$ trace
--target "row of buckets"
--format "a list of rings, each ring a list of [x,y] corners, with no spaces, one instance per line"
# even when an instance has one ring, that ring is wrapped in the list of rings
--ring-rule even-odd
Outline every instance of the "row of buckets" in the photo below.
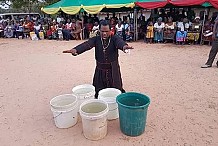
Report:
[[[94,99],[95,95],[95,90],[94,86],[87,84],[82,85],[78,85],[72,89],[72,94],[65,94],[54,97],[50,102],[51,110],[53,113],[55,124],[58,128],[68,128],[73,126],[77,124],[79,114],[81,116],[83,129],[83,133],[86,138],[92,140],[98,140],[104,138],[107,134],[107,120],[113,120],[119,118],[121,131],[126,135],[131,136],[136,136],[140,135],[144,132],[145,128],[147,114],[147,110],[150,103],[149,97],[140,93],[132,92],[123,93],[119,90],[114,88],[107,88],[99,91],[98,99]]]

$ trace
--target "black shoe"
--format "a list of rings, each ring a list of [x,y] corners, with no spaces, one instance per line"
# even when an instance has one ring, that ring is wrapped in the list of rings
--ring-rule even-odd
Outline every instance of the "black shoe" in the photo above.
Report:
[[[212,67],[212,65],[208,65],[206,64],[200,67],[203,68],[208,68]]]

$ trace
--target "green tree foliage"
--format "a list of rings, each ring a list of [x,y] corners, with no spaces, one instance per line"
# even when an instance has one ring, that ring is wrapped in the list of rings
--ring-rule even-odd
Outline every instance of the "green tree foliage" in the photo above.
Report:
[[[0,0],[0,4],[3,6],[7,6],[8,7],[14,11],[16,10],[18,11],[29,12],[33,12],[33,11],[35,12],[40,11],[40,8],[54,3],[60,1],[58,0]]]

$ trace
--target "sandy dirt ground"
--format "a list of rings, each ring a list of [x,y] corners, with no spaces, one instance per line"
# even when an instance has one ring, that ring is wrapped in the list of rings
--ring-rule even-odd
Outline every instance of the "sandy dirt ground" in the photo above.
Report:
[[[104,139],[97,141],[92,141],[88,140],[83,136],[81,118],[75,126],[67,129],[59,129],[55,127],[54,121],[49,102],[54,96],[67,93],[71,93],[72,88],[80,84],[91,84],[95,66],[94,53],[94,49],[75,57],[68,54],[62,54],[63,50],[69,49],[83,41],[56,41],[44,40],[38,41],[10,39],[0,39],[0,145],[3,146],[120,146],[203,146],[218,146],[218,92],[217,88],[218,82],[218,68],[214,64],[212,68],[202,69],[199,67],[204,64],[208,56],[210,46],[180,46],[169,44],[146,44],[142,42],[129,43],[136,49],[131,51],[131,55],[120,52],[119,58],[125,91],[133,91],[142,93],[151,97],[151,103],[148,112],[145,132],[141,136],[135,137],[126,136],[120,132],[119,120],[108,121],[108,134]]]

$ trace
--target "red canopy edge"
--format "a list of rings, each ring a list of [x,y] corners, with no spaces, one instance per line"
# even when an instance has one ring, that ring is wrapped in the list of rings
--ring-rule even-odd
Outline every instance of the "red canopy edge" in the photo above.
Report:
[[[218,0],[209,0],[209,1],[214,8],[218,9]]]
[[[169,2],[168,1],[164,1],[162,2],[135,2],[136,5],[143,8],[148,9],[153,9],[162,7],[167,6],[165,5]]]
[[[150,2],[135,2],[136,5],[143,8],[148,9],[153,9],[163,7],[167,5],[167,4],[171,4],[177,6],[188,6],[197,5],[201,5],[206,2],[212,3],[210,4],[217,9],[218,9],[218,0],[166,0],[164,1],[156,2],[158,1]]]
[[[170,0],[169,3],[170,3],[177,6],[188,6],[197,5],[201,5],[206,2],[208,1],[206,0]]]

